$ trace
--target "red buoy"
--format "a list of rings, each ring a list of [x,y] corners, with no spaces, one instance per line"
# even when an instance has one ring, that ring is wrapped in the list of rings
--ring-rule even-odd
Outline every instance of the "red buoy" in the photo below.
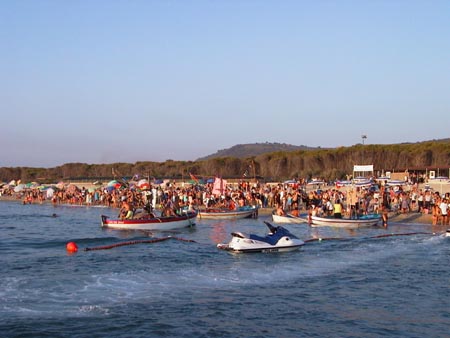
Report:
[[[66,246],[66,250],[69,252],[74,253],[72,252],[77,252],[78,250],[77,244],[74,242],[68,242]]]

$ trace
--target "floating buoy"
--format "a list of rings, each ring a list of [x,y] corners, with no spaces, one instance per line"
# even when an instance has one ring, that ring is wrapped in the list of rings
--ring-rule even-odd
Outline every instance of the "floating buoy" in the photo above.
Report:
[[[66,246],[66,250],[69,252],[74,253],[72,252],[76,252],[78,251],[78,247],[76,243],[74,242],[68,242]]]

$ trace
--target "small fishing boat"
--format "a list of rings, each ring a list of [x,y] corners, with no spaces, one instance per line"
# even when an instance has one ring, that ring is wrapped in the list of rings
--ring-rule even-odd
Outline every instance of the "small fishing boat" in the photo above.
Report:
[[[342,218],[326,217],[322,217],[310,215],[309,218],[309,222],[312,227],[316,227],[325,226],[341,228],[353,229],[357,228],[370,227],[377,225],[381,220],[381,215],[377,214],[370,214],[366,215],[362,215],[357,218]]]
[[[308,219],[306,214],[301,216],[295,216],[291,214],[279,215],[276,214],[275,210],[272,214],[272,219],[274,223],[281,224],[296,224],[307,223]]]
[[[258,208],[254,206],[244,206],[236,209],[237,210],[232,210],[224,208],[209,208],[198,211],[200,219],[231,219],[254,218],[258,218]]]
[[[252,234],[247,234],[240,232],[235,232],[231,233],[232,237],[231,241],[227,244],[217,244],[217,248],[235,253],[248,253],[261,252],[265,253],[278,252],[286,252],[296,250],[303,246],[304,242],[291,233],[285,228],[281,226],[274,226],[268,222],[264,222],[268,227],[270,231],[265,237]]]
[[[187,211],[181,215],[154,217],[147,217],[136,219],[111,219],[107,216],[103,215],[101,217],[101,226],[107,228],[125,230],[171,230],[194,226],[196,221],[197,215],[197,211]]]

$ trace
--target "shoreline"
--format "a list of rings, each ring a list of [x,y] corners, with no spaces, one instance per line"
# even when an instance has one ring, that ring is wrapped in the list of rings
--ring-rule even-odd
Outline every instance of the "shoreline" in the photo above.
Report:
[[[432,215],[419,213],[415,211],[410,211],[412,212],[402,214],[397,212],[389,212],[388,217],[388,222],[415,224],[432,225]],[[14,197],[8,196],[0,196],[0,202],[14,202],[22,204],[22,200]],[[270,216],[275,208],[260,208],[258,212],[260,216]],[[41,204],[52,204],[51,201],[46,200]],[[88,208],[90,206],[82,206]],[[436,226],[441,226],[440,223]],[[38,202],[33,204],[39,204]],[[55,205],[58,206],[59,204]]]

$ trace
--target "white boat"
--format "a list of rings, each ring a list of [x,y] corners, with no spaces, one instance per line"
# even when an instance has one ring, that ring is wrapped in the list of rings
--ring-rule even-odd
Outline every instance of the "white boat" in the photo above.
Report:
[[[247,234],[240,232],[233,232],[231,241],[227,244],[217,244],[217,248],[235,253],[248,253],[261,252],[265,253],[278,252],[286,252],[296,250],[303,246],[304,242],[295,236],[286,229],[280,226],[273,226],[268,222],[264,222],[269,228],[270,232],[264,237],[252,234]]]
[[[359,216],[357,219],[343,218],[326,217],[312,216],[314,215],[309,216],[309,222],[312,227],[319,227],[324,226],[340,228],[353,229],[367,227],[371,227],[377,225],[381,220],[381,215],[377,214],[371,214],[367,215]]]
[[[290,214],[282,215],[277,215],[275,211],[272,214],[272,219],[274,223],[281,224],[297,224],[306,223],[308,222],[307,215],[302,215],[305,217],[295,216]]]
[[[248,217],[254,218],[258,218],[258,208],[251,206],[243,206],[245,207],[240,207],[236,210],[232,210],[223,208],[209,208],[202,210],[198,211],[200,219],[235,219],[250,218]]]
[[[103,215],[101,217],[101,223],[102,227],[114,229],[125,230],[171,230],[194,226],[197,218],[197,212],[189,211],[181,215],[161,217],[152,217],[141,219],[127,219],[123,220],[119,219],[111,219],[107,216]]]

